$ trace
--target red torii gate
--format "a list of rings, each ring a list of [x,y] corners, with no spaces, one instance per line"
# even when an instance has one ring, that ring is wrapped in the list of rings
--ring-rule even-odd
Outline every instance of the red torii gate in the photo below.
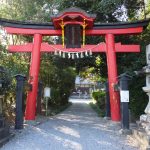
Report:
[[[8,48],[10,52],[31,52],[32,56],[31,58],[30,71],[30,77],[29,82],[32,86],[32,91],[29,91],[27,97],[25,119],[28,120],[34,120],[35,118],[36,105],[36,101],[38,85],[38,79],[40,63],[40,52],[53,52],[57,49],[61,49],[65,52],[79,52],[87,49],[91,49],[93,53],[94,52],[105,52],[107,57],[108,74],[109,88],[110,97],[111,113],[111,119],[114,121],[120,121],[120,102],[119,93],[114,90],[114,86],[118,81],[117,76],[116,52],[140,52],[140,45],[121,45],[121,43],[115,43],[115,36],[120,35],[129,34],[127,35],[136,34],[140,34],[143,30],[148,24],[150,20],[146,20],[128,23],[114,23],[98,24],[94,24],[94,20],[96,16],[88,14],[82,10],[78,8],[70,8],[63,12],[52,18],[53,24],[49,23],[40,23],[42,24],[34,23],[20,22],[12,21],[4,19],[0,19],[0,23],[5,29],[9,34],[14,34],[29,35],[33,36],[33,43],[29,43],[25,45],[10,45]],[[64,44],[64,27],[71,24],[75,25],[80,25],[83,29],[83,46],[80,48],[66,48]],[[84,35],[105,36],[105,43],[101,43],[96,46],[94,45],[84,45]],[[47,43],[42,43],[42,36],[46,35],[53,36],[62,36],[62,45],[51,45]]]

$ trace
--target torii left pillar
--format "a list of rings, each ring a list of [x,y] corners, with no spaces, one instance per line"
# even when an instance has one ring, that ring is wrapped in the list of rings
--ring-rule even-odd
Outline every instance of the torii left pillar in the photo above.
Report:
[[[38,87],[38,77],[40,65],[40,52],[42,40],[42,35],[40,34],[36,34],[35,33],[34,38],[31,56],[30,69],[29,84],[33,85],[32,86],[32,90],[28,92],[27,100],[26,105],[25,120],[35,120],[36,104],[37,93]]]
[[[106,52],[107,58],[108,74],[109,90],[110,99],[111,115],[111,119],[114,121],[120,121],[120,101],[119,92],[114,90],[114,85],[118,83],[117,74],[117,68],[116,57],[115,42],[115,38],[113,34],[106,34],[105,38],[106,44]]]

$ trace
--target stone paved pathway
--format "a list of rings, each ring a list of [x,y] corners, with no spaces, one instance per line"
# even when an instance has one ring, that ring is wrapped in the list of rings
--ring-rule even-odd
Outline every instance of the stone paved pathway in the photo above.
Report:
[[[14,138],[1,148],[1,150],[137,150],[137,148],[133,146],[132,142],[124,136],[119,134],[118,131],[120,129],[120,125],[111,121],[107,121],[102,118],[98,117],[96,113],[92,110],[88,104],[84,103],[79,100],[79,101],[75,103],[69,108],[65,111],[49,119],[45,122],[39,125],[35,126],[29,126],[25,128],[22,132],[17,134]]]

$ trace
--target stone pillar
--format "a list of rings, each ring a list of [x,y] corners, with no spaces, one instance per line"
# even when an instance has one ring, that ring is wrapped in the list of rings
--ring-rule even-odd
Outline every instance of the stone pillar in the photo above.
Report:
[[[122,129],[119,131],[123,134],[131,134],[129,119],[129,109],[128,105],[129,101],[129,89],[128,85],[129,79],[130,81],[132,77],[127,74],[128,73],[124,73],[119,76],[120,82],[119,80],[120,87],[120,91],[121,107],[121,123]]]
[[[143,87],[143,91],[146,92],[147,96],[148,94],[149,101],[145,109],[145,114],[141,115],[140,118],[140,122],[145,122],[142,124],[144,124],[143,128],[144,127],[146,132],[150,133],[150,46],[149,44],[146,48],[146,54],[147,66],[143,67],[143,69],[146,75],[146,85],[147,86]]]
[[[26,79],[26,77],[20,74],[16,75],[15,77],[17,81],[16,94],[16,112],[15,125],[15,129],[22,129],[23,127],[23,119],[24,115],[23,114],[23,110],[22,105],[23,107],[23,97],[24,87],[24,83]]]

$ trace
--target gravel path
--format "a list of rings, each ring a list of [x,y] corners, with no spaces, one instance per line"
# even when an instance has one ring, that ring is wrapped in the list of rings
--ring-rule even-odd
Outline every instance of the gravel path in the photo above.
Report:
[[[63,112],[55,116],[50,118],[45,122],[39,125],[35,126],[27,126],[21,133],[17,133],[15,137],[0,149],[3,150],[137,150],[137,148],[133,146],[132,142],[124,136],[119,134],[118,131],[120,127],[119,123],[115,123],[111,121],[107,121],[102,118],[98,117],[94,111],[90,107],[88,104],[78,101],[78,103],[73,103],[73,105]]]

